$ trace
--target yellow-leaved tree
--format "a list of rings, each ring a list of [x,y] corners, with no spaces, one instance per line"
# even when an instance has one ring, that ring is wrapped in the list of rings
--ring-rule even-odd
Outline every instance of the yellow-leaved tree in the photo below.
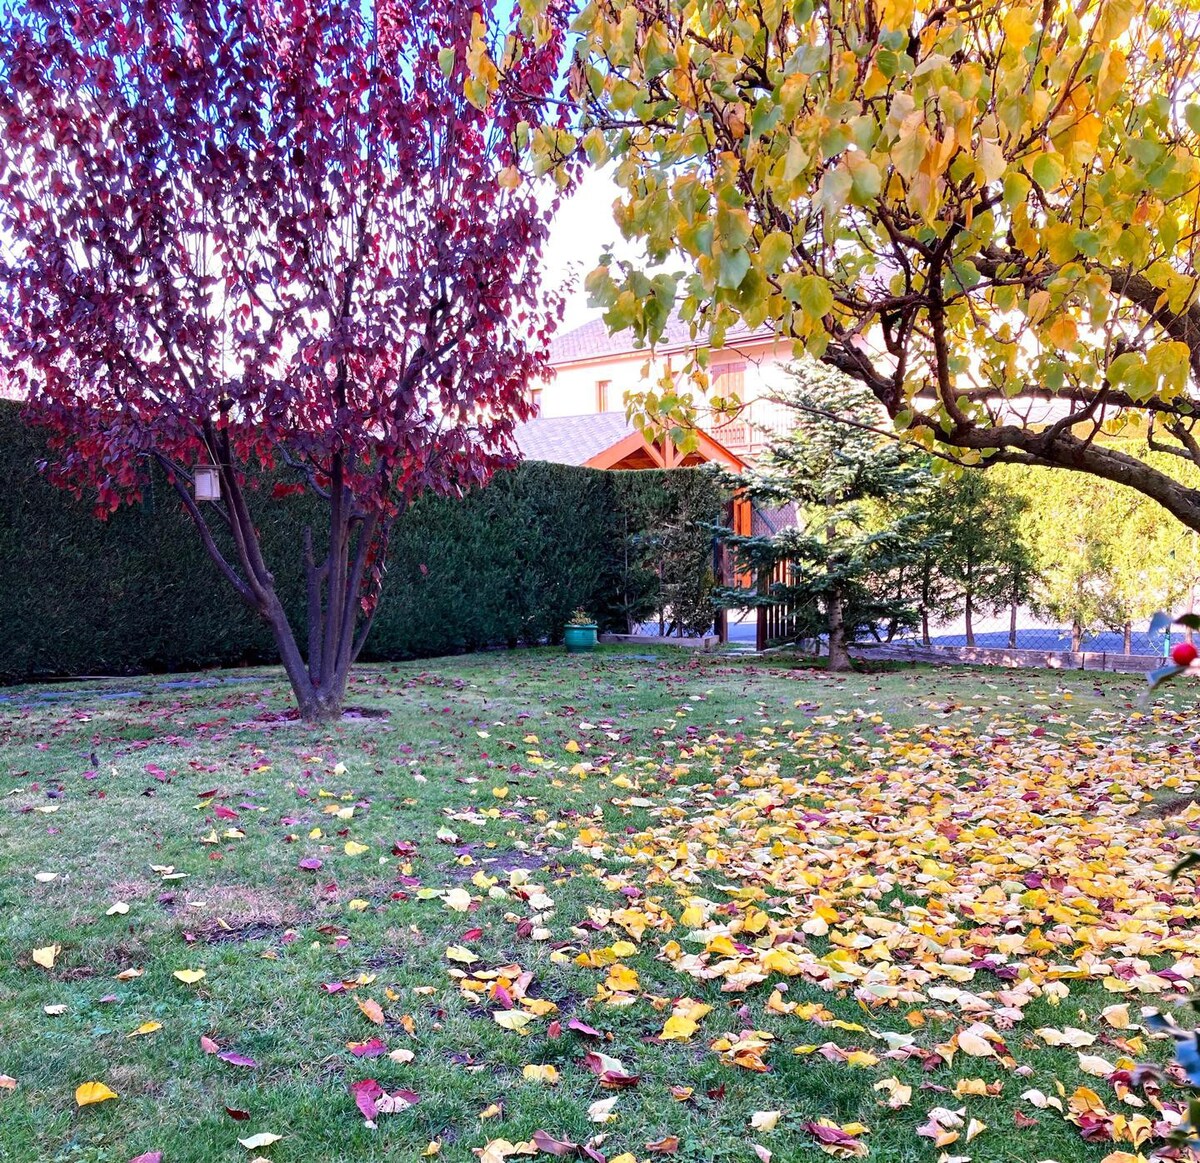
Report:
[[[652,345],[674,309],[694,324],[699,340],[717,346],[734,323],[763,327],[866,384],[908,436],[968,464],[1002,461],[1065,467],[1130,485],[1156,500],[1192,529],[1200,529],[1200,492],[1104,436],[1115,431],[1200,464],[1200,306],[1197,302],[1200,213],[1200,14],[1195,0],[1150,5],[1132,0],[993,0],[987,3],[898,0],[589,0],[574,19],[578,40],[567,87],[578,114],[571,129],[529,127],[529,147],[544,170],[584,151],[594,164],[611,163],[621,194],[615,213],[624,235],[645,245],[641,269],[610,263],[593,272],[587,284],[612,329],[631,328]],[[645,394],[637,415],[686,428],[696,403],[677,385]],[[702,391],[707,385],[700,359],[686,371]],[[530,18],[545,0],[521,0]]]

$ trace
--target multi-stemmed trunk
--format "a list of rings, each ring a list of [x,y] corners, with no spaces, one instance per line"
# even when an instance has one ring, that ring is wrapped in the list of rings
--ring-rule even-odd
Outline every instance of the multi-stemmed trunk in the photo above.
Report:
[[[233,543],[234,554],[224,553],[206,516],[185,482],[166,465],[173,483],[217,568],[243,600],[270,628],[302,718],[310,722],[324,722],[341,717],[350,671],[365,643],[373,620],[382,558],[391,521],[355,505],[340,457],[334,456],[327,486],[309,482],[329,507],[329,534],[325,554],[318,561],[310,529],[306,530],[302,550],[306,590],[306,646],[303,650],[262,552],[260,537],[251,517],[243,487],[222,433],[210,432],[209,447],[219,450],[216,458],[222,499],[210,509]]]

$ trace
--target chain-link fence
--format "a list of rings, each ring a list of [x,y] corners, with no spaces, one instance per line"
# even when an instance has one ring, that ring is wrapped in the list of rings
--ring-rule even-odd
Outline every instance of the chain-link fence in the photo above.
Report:
[[[927,642],[921,630],[897,633],[889,637],[884,627],[875,634],[860,635],[854,651],[866,658],[978,663],[995,665],[1145,671],[1160,665],[1172,646],[1185,640],[1185,634],[1177,629],[1171,636],[1147,633],[1147,623],[1115,628],[1086,628],[1051,624],[1024,607],[997,617],[973,617],[969,632],[965,617],[929,628]],[[727,641],[733,647],[749,650],[797,645],[787,631],[787,615],[778,610],[730,610],[727,615]],[[814,654],[824,654],[824,643],[810,640],[798,644]]]

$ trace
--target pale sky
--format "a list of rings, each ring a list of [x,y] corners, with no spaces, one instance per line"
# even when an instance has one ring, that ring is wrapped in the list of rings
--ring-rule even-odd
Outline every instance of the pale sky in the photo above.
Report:
[[[611,247],[617,258],[634,259],[638,251],[622,239],[612,215],[612,204],[619,192],[608,171],[589,170],[575,194],[559,208],[543,258],[543,268],[547,288],[560,284],[573,274],[575,278],[574,288],[569,294],[560,334],[600,316],[599,311],[588,308],[582,281],[595,266],[606,247]]]

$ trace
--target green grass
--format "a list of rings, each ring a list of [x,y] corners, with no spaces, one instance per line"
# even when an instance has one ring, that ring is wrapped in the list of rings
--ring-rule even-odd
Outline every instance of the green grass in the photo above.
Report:
[[[21,687],[0,708],[0,1071],[18,1082],[0,1093],[0,1160],[117,1163],[156,1149],[166,1163],[253,1158],[236,1139],[264,1130],[284,1137],[261,1154],[274,1161],[415,1160],[435,1140],[442,1159],[467,1163],[489,1139],[527,1140],[537,1129],[580,1143],[599,1133],[608,1159],[677,1135],[679,1160],[752,1160],[756,1141],[781,1160],[826,1159],[801,1124],[820,1117],[868,1124],[873,1159],[935,1161],[940,1150],[915,1133],[932,1106],[967,1107],[990,1131],[947,1150],[979,1160],[1097,1161],[1122,1144],[1084,1142],[1077,1127],[1019,1100],[1021,1090],[1087,1084],[1129,1116],[1106,1082],[1079,1074],[1072,1051],[1046,1049],[1031,1032],[1040,1026],[1097,1025],[1098,1010],[1121,1000],[1094,982],[1074,982],[1061,1005],[1037,997],[1006,1037],[1022,1076],[992,1059],[956,1059],[953,1067],[884,1058],[866,1070],[791,1049],[830,1041],[883,1054],[882,1033],[911,1033],[929,1049],[966,1024],[952,1006],[922,1000],[868,1010],[852,996],[777,975],[740,993],[684,974],[658,954],[684,930],[648,931],[626,963],[641,979],[631,1005],[596,1000],[606,971],[575,964],[575,955],[626,938],[625,930],[581,928],[592,910],[655,902],[677,919],[688,895],[725,903],[739,886],[716,864],[665,873],[672,827],[683,831],[753,788],[761,765],[802,785],[796,805],[828,805],[820,771],[853,780],[881,761],[875,751],[894,737],[961,731],[963,804],[981,795],[978,737],[1000,727],[1073,750],[1081,739],[1126,740],[1146,765],[1184,736],[1187,690],[1167,691],[1154,718],[1137,717],[1138,677],[1069,673],[905,669],[845,677],[759,660],[605,648],[589,658],[536,650],[359,669],[349,703],[389,714],[321,729],[261,720],[289,706],[278,672],[207,688],[169,688],[161,678],[56,686],[53,702]],[[559,1007],[518,1035],[492,1021],[496,1003],[462,994],[445,950],[466,944],[484,969],[515,963],[532,975],[528,994]],[[418,1092],[420,1103],[367,1128],[346,1087],[370,1077]],[[709,1043],[739,1029],[773,1033],[767,1074],[724,1064]],[[714,1007],[689,1042],[658,1042],[672,1000],[687,995]],[[790,1001],[818,1001],[866,1034],[819,1025],[763,1008],[781,982]],[[639,1085],[610,1092],[579,1061],[591,1047],[621,1059]],[[376,1036],[415,1055],[411,1063],[354,1058],[346,1044]],[[1001,1097],[957,1099],[941,1091],[966,1075],[1005,1083]],[[873,1084],[892,1075],[913,1086],[911,1106],[885,1110]],[[77,1110],[73,1091],[84,1080],[103,1080],[120,1099]],[[927,891],[907,881],[886,896],[888,909],[929,904]],[[514,892],[523,875],[552,899],[526,933],[534,908]],[[255,1067],[233,1066],[202,1050],[202,1036],[255,1060]],[[589,1123],[588,1104],[619,1093],[613,1123]],[[1130,793],[1128,823],[1164,789],[1146,783]],[[440,897],[457,886],[477,897],[469,914],[450,910]],[[750,1132],[749,1118],[762,1109],[784,1112],[773,1132]],[[523,1079],[527,1063],[557,1066],[558,1086]],[[564,1027],[573,1017],[606,1033],[602,1047]],[[368,1023],[354,998],[379,1001],[386,1024]],[[61,945],[52,970],[33,964],[32,949]],[[762,906],[782,916],[794,905],[776,888]],[[471,880],[482,870],[506,893],[491,897]],[[321,987],[363,976],[364,985],[332,994]],[[578,841],[584,827],[604,836],[596,852]],[[713,799],[732,770],[745,787]],[[196,986],[174,979],[179,969],[204,969]],[[1164,854],[1182,840],[1161,822]],[[824,956],[831,939],[812,935],[806,946]],[[143,1022],[161,1022],[156,1033],[128,1037]],[[711,843],[742,843],[727,826]],[[671,1087],[693,1088],[688,1102],[672,1098]],[[1016,1110],[1038,1123],[1017,1131]],[[141,696],[103,699],[101,689]],[[906,1014],[928,1013],[915,1031]]]

